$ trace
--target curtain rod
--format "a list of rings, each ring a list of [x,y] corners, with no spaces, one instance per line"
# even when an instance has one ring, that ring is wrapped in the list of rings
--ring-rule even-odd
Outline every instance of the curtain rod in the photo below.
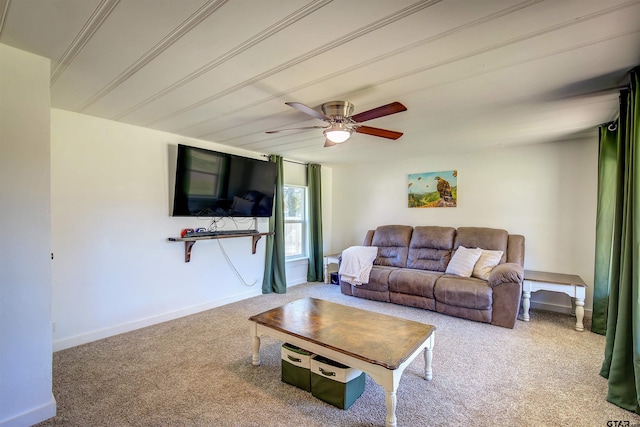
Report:
[[[308,162],[304,162],[288,159],[283,158],[283,162],[284,161],[291,163],[294,163],[306,166],[310,164]],[[264,154],[261,156],[268,158],[269,156],[270,155]]]
[[[283,158],[283,161],[287,161],[286,162],[298,164],[307,166],[310,164],[307,162],[302,162],[294,160],[286,159]]]

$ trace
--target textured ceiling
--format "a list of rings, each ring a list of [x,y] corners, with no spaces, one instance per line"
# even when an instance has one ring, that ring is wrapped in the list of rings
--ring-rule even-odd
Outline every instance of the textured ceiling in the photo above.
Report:
[[[285,158],[329,164],[362,162],[427,155],[436,152],[571,139],[595,132],[595,127],[614,118],[617,112],[617,87],[625,82],[625,74],[640,62],[640,0],[392,0],[0,0],[0,43],[51,58],[51,102],[54,107],[264,153],[282,154]],[[395,101],[403,102],[408,111],[368,121],[365,125],[405,132],[397,141],[359,134],[337,147],[325,148],[322,129],[265,134],[268,130],[325,124],[284,104],[290,100],[317,109],[325,102],[334,100],[351,101],[357,113]]]

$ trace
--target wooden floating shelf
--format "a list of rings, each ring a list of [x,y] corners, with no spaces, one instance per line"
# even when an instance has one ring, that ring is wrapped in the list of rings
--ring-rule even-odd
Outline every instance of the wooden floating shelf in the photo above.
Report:
[[[179,237],[169,237],[168,240],[175,242],[185,242],[185,262],[189,262],[191,255],[191,249],[196,242],[202,240],[209,240],[229,238],[248,237],[252,237],[252,254],[256,253],[257,242],[259,241],[262,236],[273,235],[273,232],[255,233],[245,233],[239,232],[236,234],[227,234],[203,236]]]

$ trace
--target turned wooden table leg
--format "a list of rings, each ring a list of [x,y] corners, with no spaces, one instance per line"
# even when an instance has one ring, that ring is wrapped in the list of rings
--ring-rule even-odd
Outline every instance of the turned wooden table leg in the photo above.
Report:
[[[428,347],[424,349],[425,365],[425,378],[428,382],[432,380],[432,360],[433,356],[432,352],[432,348]]]
[[[330,283],[328,271],[328,259],[325,255],[325,257],[323,257],[323,280],[325,284],[326,284]]]
[[[387,390],[385,397],[387,411],[386,422],[386,427],[396,427],[397,425],[396,411],[397,401],[396,391],[391,391]]]
[[[260,349],[260,339],[258,336],[254,336],[253,339],[253,353],[252,362],[254,366],[259,366],[260,364],[259,347]]]
[[[530,302],[531,292],[529,291],[523,291],[522,296],[522,301],[523,311],[522,320],[525,321],[529,321],[530,319],[529,311],[530,307]]]
[[[575,327],[576,331],[584,331],[583,321],[584,315],[584,300],[582,299],[576,298],[575,301],[575,305],[576,325]]]
[[[260,357],[259,353],[260,347],[260,337],[259,337],[256,324],[252,323],[251,325],[252,347],[252,363],[255,367],[260,365]]]

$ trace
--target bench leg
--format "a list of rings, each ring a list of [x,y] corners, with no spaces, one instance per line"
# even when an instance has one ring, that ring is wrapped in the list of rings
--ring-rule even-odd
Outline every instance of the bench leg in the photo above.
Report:
[[[530,302],[531,292],[529,291],[523,291],[522,298],[522,303],[523,311],[522,320],[525,321],[529,321],[530,319],[529,311],[530,307]]]
[[[576,331],[584,331],[583,321],[584,315],[584,299],[575,298],[575,303],[576,325],[575,327]]]

